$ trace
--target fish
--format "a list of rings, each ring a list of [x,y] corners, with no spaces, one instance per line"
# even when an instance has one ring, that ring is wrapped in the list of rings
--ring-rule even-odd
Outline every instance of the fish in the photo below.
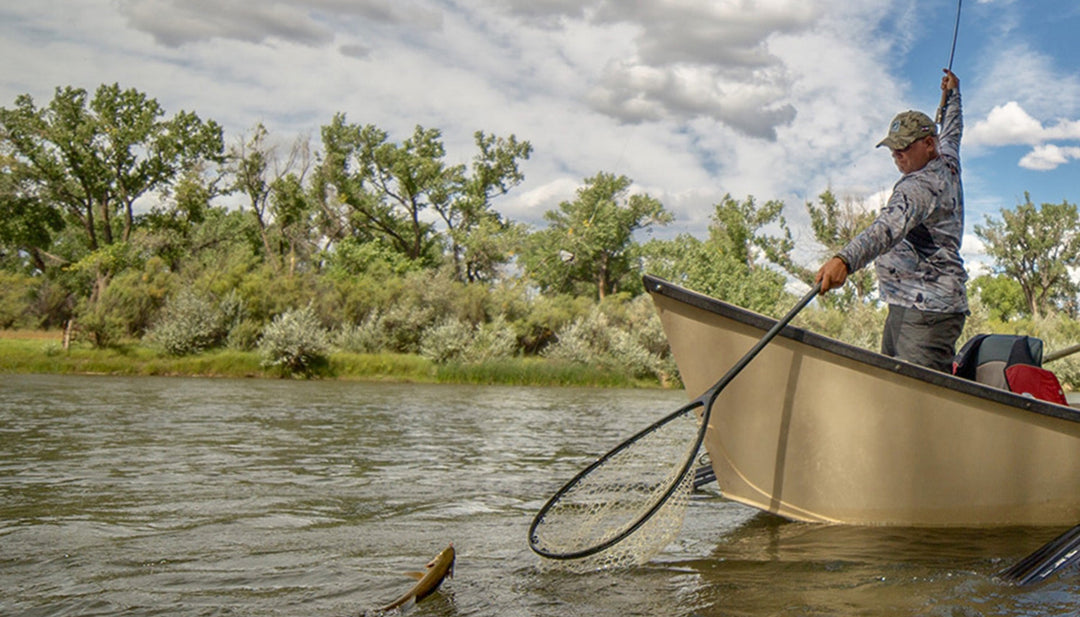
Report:
[[[442,551],[426,565],[427,572],[411,572],[406,575],[419,579],[417,583],[407,592],[389,604],[377,609],[380,613],[401,607],[414,598],[417,603],[439,589],[444,580],[448,576],[453,577],[455,558],[455,550],[451,542],[447,548]]]

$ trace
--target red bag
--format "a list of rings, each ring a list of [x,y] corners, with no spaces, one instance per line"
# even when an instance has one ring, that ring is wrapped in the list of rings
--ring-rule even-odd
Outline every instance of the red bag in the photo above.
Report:
[[[1005,374],[1009,390],[1016,393],[1030,395],[1039,399],[1068,406],[1068,402],[1057,378],[1052,372],[1037,366],[1022,364],[1017,364],[1005,368]]]

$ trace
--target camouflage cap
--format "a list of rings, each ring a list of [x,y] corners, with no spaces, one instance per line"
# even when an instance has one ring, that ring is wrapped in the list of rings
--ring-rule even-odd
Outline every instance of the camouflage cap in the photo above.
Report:
[[[927,136],[937,134],[937,127],[933,120],[925,114],[917,111],[910,110],[898,114],[892,121],[887,137],[877,144],[877,147],[886,146],[893,150],[903,150],[916,141]]]

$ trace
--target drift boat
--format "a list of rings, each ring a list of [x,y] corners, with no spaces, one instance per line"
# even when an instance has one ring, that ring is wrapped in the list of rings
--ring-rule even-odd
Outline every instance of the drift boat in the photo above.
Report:
[[[1072,526],[1080,519],[1080,410],[1045,402],[918,366],[831,339],[789,325],[718,395],[704,441],[722,493],[728,498],[797,521],[861,525],[938,526]],[[777,321],[648,275],[643,281],[655,304],[688,394],[695,397],[709,388]]]

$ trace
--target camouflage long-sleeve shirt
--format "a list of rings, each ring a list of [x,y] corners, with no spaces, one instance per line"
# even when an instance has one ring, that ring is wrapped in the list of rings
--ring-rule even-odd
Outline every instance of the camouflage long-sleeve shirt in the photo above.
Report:
[[[947,96],[942,129],[939,136],[938,156],[920,170],[904,175],[898,180],[888,201],[874,222],[840,251],[839,255],[854,272],[875,259],[880,295],[886,303],[919,310],[950,313],[968,313],[965,283],[967,275],[960,253],[964,224],[963,192],[960,173],[959,150],[963,126],[959,89],[952,89]]]

